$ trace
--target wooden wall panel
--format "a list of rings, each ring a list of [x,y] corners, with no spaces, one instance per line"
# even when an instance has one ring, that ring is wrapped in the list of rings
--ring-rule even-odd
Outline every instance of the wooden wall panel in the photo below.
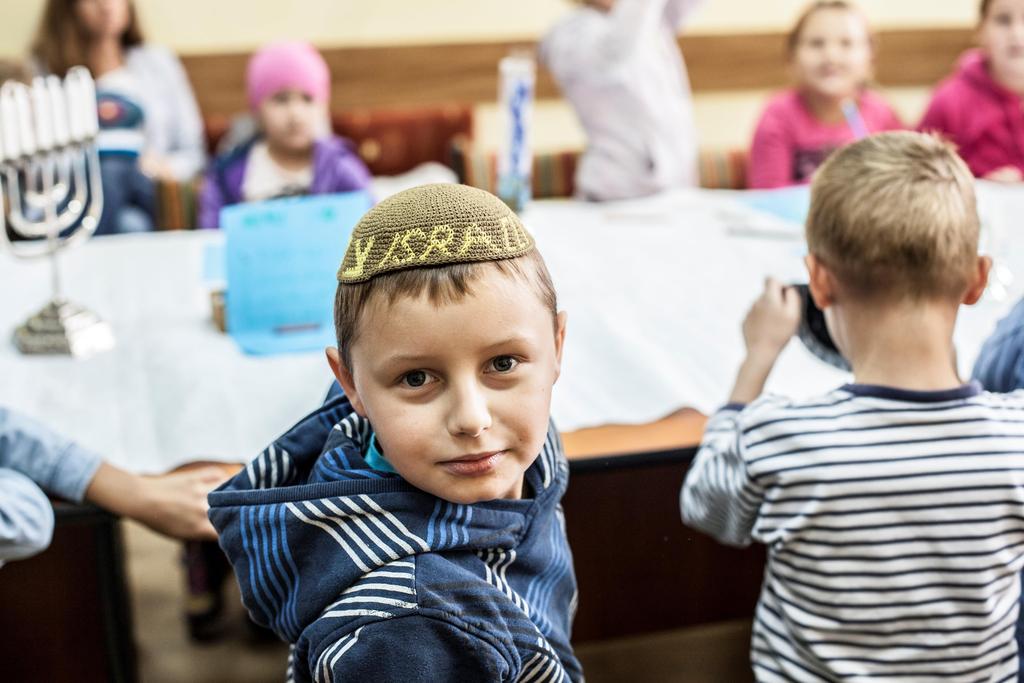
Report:
[[[512,49],[534,49],[533,43],[495,42],[491,43],[323,49],[334,80],[332,107],[336,109],[397,107],[450,103],[493,102],[497,96],[497,62]],[[695,92],[779,88],[788,83],[783,53],[784,37],[781,33],[688,36],[680,39]],[[967,29],[931,29],[923,30],[891,30],[880,33],[881,48],[877,67],[879,83],[889,86],[919,86],[936,84],[950,69],[959,54],[972,43],[972,32]],[[248,55],[236,53],[182,57],[205,115],[229,115],[245,109],[244,76]],[[560,96],[547,71],[540,69],[537,94],[541,100]]]

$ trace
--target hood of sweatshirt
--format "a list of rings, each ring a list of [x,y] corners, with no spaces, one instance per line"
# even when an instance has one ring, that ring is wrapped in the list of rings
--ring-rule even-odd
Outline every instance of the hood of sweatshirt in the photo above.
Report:
[[[993,77],[990,71],[987,60],[982,50],[978,49],[972,49],[964,53],[959,60],[956,73],[965,81],[975,88],[980,90],[1001,100],[1016,101],[1016,96],[997,82]]]
[[[303,630],[329,610],[342,614],[348,606],[355,617],[376,611],[357,604],[357,598],[338,598],[371,572],[422,554],[467,551],[483,556],[497,548],[513,551],[519,547],[538,512],[556,508],[567,483],[567,467],[557,433],[551,427],[543,451],[525,473],[525,484],[533,497],[516,500],[498,500],[468,505],[451,503],[413,487],[398,474],[371,468],[366,459],[373,427],[355,412],[344,396],[337,396],[293,427],[262,452],[237,475],[209,495],[210,517],[219,534],[220,544],[234,566],[245,605],[256,622],[269,626],[282,638],[295,643]],[[529,548],[539,544],[527,543],[516,564],[530,566]],[[533,571],[542,572],[551,558],[538,557]],[[384,618],[391,614],[376,608]]]

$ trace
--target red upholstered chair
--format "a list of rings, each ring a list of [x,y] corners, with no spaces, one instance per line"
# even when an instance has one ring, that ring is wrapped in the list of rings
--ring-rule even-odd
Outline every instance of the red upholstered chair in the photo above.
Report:
[[[340,112],[332,116],[332,125],[336,133],[353,141],[356,145],[359,154],[374,175],[394,175],[408,171],[422,163],[431,161],[450,165],[453,142],[458,137],[472,138],[473,132],[473,108],[462,104],[428,108],[375,110],[355,110]]]

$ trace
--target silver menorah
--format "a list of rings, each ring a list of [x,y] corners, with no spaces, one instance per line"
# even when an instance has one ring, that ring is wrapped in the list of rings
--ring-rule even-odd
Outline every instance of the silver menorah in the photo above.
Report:
[[[0,86],[0,200],[0,207],[0,234],[7,248],[17,257],[32,259],[44,257],[50,259],[53,295],[51,301],[14,331],[14,343],[22,353],[84,356],[112,348],[115,342],[110,326],[86,309],[63,298],[57,253],[89,238],[97,228],[103,204],[99,159],[94,141],[99,130],[94,80],[85,67],[72,67],[63,80],[55,76],[37,77],[30,86],[11,80]]]

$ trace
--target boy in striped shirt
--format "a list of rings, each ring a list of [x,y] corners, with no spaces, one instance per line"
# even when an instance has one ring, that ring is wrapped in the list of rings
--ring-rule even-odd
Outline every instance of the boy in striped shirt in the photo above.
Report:
[[[760,394],[777,356],[796,329],[801,311],[797,293],[771,280],[742,325],[747,351],[728,405],[714,415],[680,495],[683,521],[731,544],[766,543],[769,558],[754,624],[751,655],[757,681],[1009,681],[1018,678],[1017,644],[1014,638],[1024,545],[1024,396],[986,394],[977,383],[963,384],[955,367],[952,335],[959,305],[976,303],[984,289],[991,260],[977,255],[979,226],[971,173],[950,147],[934,137],[901,131],[867,138],[836,152],[816,174],[806,231],[810,290],[841,352],[852,366],[855,382],[816,398],[798,401]]]

